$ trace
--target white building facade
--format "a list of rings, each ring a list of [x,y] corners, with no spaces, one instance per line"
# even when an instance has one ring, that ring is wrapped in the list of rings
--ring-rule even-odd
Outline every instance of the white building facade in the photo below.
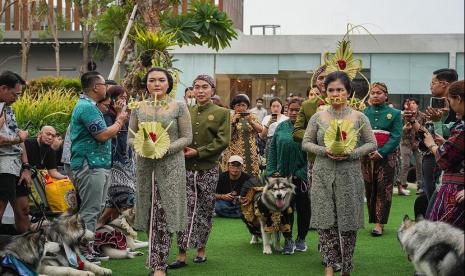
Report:
[[[251,36],[240,34],[237,40],[233,41],[230,48],[216,52],[204,47],[185,47],[174,49],[173,54],[177,61],[174,65],[182,71],[177,93],[178,99],[183,96],[185,88],[190,85],[197,74],[208,74],[214,76],[217,82],[217,91],[224,104],[228,105],[232,97],[239,93],[248,94],[253,103],[258,96],[267,99],[277,96],[283,99],[292,94],[305,96],[313,72],[323,61],[324,52],[333,52],[342,36],[335,35],[269,36]],[[443,68],[456,68],[460,79],[464,79],[464,34],[446,34],[414,35],[354,35],[350,37],[356,58],[360,58],[363,63],[363,73],[372,82],[383,82],[387,84],[391,101],[397,105],[406,97],[414,97],[420,99],[423,106],[429,101],[431,76],[433,71]],[[363,84],[362,79],[356,79],[357,83]],[[358,93],[364,94],[363,86]]]

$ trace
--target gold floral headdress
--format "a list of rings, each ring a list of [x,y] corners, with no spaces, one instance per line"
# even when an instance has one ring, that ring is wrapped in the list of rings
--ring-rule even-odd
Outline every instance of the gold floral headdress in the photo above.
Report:
[[[338,42],[338,46],[335,53],[331,53],[327,52],[324,54],[324,58],[326,69],[327,74],[334,72],[339,71],[346,73],[352,81],[358,73],[367,82],[368,86],[368,91],[372,90],[371,89],[371,85],[369,81],[366,77],[361,71],[363,67],[362,59],[355,59],[353,55],[353,51],[350,40],[349,35],[355,31],[355,30],[360,28],[364,30],[369,34],[371,33],[365,28],[361,25],[357,25],[347,24],[347,31],[342,40]],[[348,100],[347,104],[356,110],[363,111],[366,107],[364,103],[369,94],[368,92],[361,100],[356,98],[355,97],[355,93],[353,93],[353,96]],[[326,105],[332,104],[328,98],[323,100]]]

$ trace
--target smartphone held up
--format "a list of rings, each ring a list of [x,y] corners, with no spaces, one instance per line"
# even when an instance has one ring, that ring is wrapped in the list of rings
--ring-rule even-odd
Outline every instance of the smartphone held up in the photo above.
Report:
[[[446,102],[445,104],[446,99],[445,98],[437,97],[431,97],[430,100],[430,107],[434,108],[441,109],[446,107]]]

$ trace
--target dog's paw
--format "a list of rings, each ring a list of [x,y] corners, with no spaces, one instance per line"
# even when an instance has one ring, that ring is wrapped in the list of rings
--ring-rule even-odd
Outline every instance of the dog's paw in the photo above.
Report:
[[[84,238],[88,241],[93,241],[95,236],[95,234],[91,231],[87,229],[85,231]]]
[[[258,237],[254,235],[252,235],[252,237],[250,241],[250,244],[258,244],[260,242]]]
[[[101,267],[97,273],[98,275],[107,276],[112,275],[112,270],[110,269],[105,268]]]
[[[263,254],[267,255],[271,255],[272,253],[271,247],[269,246],[267,246],[263,248]]]
[[[144,256],[144,253],[140,251],[130,251],[130,255],[131,254],[134,256]]]
[[[61,248],[60,249],[60,244],[56,243],[57,242],[53,242],[47,241],[49,242],[46,242],[45,246],[45,250],[46,252],[55,253],[59,252]]]

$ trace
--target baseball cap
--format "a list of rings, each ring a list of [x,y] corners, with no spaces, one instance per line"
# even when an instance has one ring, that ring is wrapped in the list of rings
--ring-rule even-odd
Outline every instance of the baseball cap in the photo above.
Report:
[[[234,155],[230,157],[228,161],[228,163],[237,162],[241,163],[239,164],[244,164],[244,162],[243,158],[237,155]]]

